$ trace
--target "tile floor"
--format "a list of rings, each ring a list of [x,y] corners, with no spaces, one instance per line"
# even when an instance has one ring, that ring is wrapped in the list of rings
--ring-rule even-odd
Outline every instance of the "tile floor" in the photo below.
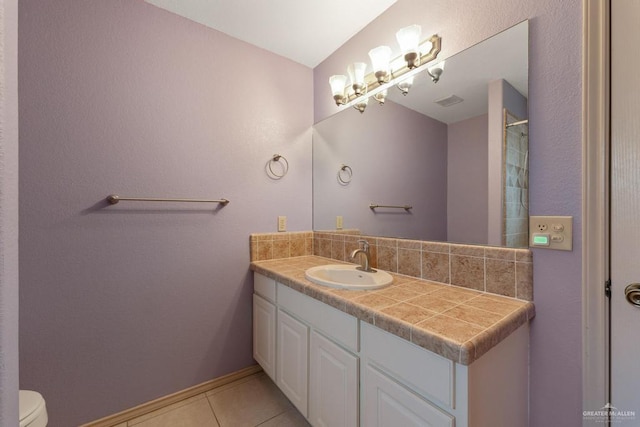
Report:
[[[293,406],[265,373],[261,372],[207,392],[174,404],[124,423],[119,424],[113,427],[257,427],[297,427],[310,426],[304,418]]]

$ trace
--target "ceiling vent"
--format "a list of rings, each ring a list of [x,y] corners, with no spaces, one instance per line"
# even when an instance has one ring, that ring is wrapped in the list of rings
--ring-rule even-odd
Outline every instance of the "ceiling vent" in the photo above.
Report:
[[[446,97],[436,101],[434,102],[436,103],[443,107],[448,107],[459,103],[463,101],[463,99],[455,95],[451,95],[451,96]]]

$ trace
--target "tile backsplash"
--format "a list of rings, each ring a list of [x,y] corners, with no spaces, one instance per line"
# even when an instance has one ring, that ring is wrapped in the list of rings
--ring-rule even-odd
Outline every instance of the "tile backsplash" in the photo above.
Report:
[[[350,253],[358,247],[358,240],[363,239],[369,241],[372,267],[395,273],[511,297],[528,301],[533,301],[533,279],[532,256],[531,250],[496,247],[376,237],[359,235],[358,230],[344,230],[340,232],[304,232],[252,234],[250,238],[251,248],[251,261],[255,261],[284,258],[307,255],[315,255],[342,261],[354,262],[350,258]]]

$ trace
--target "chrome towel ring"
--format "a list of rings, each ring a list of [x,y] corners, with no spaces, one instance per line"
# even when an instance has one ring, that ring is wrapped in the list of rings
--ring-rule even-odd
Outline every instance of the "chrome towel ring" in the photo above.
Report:
[[[289,168],[289,164],[286,158],[279,154],[274,154],[271,159],[267,162],[267,172],[268,176],[272,179],[278,180],[284,177],[287,173]],[[280,166],[276,166],[281,170],[276,169],[274,172],[274,168],[276,164]]]
[[[340,184],[343,185],[348,185],[351,181],[353,176],[353,172],[351,167],[347,165],[344,164],[343,163],[337,173],[337,178]]]

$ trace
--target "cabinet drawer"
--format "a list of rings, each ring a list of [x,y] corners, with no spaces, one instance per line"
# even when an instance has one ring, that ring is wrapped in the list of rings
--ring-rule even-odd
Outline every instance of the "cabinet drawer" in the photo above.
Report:
[[[363,385],[363,425],[369,427],[393,427],[397,426],[410,427],[453,427],[455,422],[454,417],[413,393],[403,387],[386,375],[371,365],[366,365],[364,372]]]
[[[276,281],[263,275],[254,272],[254,292],[258,294],[264,298],[274,303],[276,302]]]
[[[362,355],[381,369],[422,396],[453,409],[454,395],[454,373],[455,365],[452,361],[435,354],[367,323],[361,321],[361,335]]]
[[[354,317],[314,299],[291,289],[281,284],[278,284],[277,293],[278,306],[302,320],[306,322],[327,336],[354,352],[358,352],[358,320]]]

